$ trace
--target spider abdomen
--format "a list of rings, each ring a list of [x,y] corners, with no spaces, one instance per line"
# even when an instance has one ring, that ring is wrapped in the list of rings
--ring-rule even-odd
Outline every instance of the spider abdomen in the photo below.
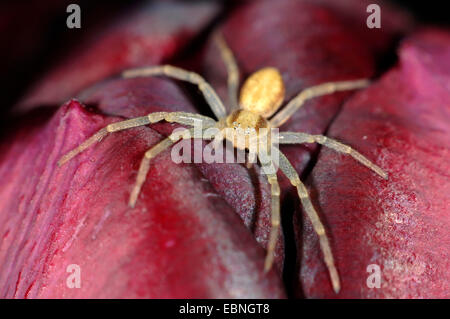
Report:
[[[265,118],[269,117],[277,111],[284,99],[285,89],[281,74],[276,68],[271,67],[267,67],[257,71],[248,77],[241,89],[239,102],[242,109],[261,115]]]

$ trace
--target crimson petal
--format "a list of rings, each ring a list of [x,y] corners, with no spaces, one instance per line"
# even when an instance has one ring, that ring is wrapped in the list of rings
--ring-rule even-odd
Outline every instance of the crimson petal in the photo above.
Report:
[[[55,104],[76,94],[85,102],[96,107],[95,111],[85,109],[79,101],[71,100],[50,118],[35,118],[31,123],[27,122],[9,136],[8,145],[3,143],[0,169],[5,182],[0,188],[2,240],[0,248],[0,296],[16,297],[284,297],[283,287],[275,272],[262,275],[263,253],[233,211],[238,212],[247,227],[253,227],[257,241],[265,247],[269,228],[269,200],[267,183],[257,170],[253,176],[238,164],[190,165],[174,165],[167,152],[154,160],[136,210],[128,209],[126,202],[143,152],[175,127],[167,123],[114,134],[61,168],[54,166],[60,156],[107,123],[159,110],[203,111],[205,107],[193,107],[191,96],[167,79],[108,80],[87,89],[89,85],[130,66],[161,63],[171,58],[187,39],[183,18],[180,26],[161,24],[161,30],[169,33],[161,39],[147,29],[143,40],[136,42],[140,23],[130,24],[125,35],[116,27],[99,44],[84,46],[82,57],[72,56],[71,64],[63,65],[50,73],[20,105],[22,111],[39,107],[43,104]],[[303,88],[323,81],[369,77],[374,74],[374,55],[380,52],[379,46],[371,48],[352,32],[352,25],[333,6],[308,2],[272,1],[256,1],[245,5],[232,14],[222,29],[245,75],[260,67],[270,65],[280,68],[287,83],[287,99]],[[282,128],[323,133],[349,93],[342,93],[312,101]],[[223,97],[223,83],[212,75],[223,66],[210,45],[201,73],[213,82]],[[311,150],[286,148],[289,157],[300,173],[310,159]],[[66,266],[77,263],[81,268],[83,289],[68,289]],[[187,33],[191,36],[207,23],[215,11],[210,7],[192,10],[199,17]],[[278,269],[282,270],[283,250],[280,241],[277,258]],[[128,55],[130,46],[137,43],[138,58]],[[384,41],[391,42],[397,30],[385,33]],[[153,23],[143,12],[144,25]],[[290,186],[283,179],[284,191]],[[277,35],[269,38],[267,32]]]
[[[316,206],[320,209],[327,224],[342,281],[342,290],[338,297],[349,298],[448,298],[450,291],[450,254],[449,179],[450,165],[448,161],[450,146],[450,88],[450,33],[440,30],[427,30],[416,34],[404,41],[399,51],[400,64],[384,76],[370,88],[357,94],[348,102],[332,125],[328,135],[352,146],[388,172],[390,178],[386,182],[350,158],[324,148],[310,178],[311,189],[316,195]],[[298,234],[298,243],[301,254],[301,262],[299,292],[303,289],[307,297],[333,297],[319,251],[317,240],[307,220],[303,226],[304,235]],[[371,286],[373,278],[374,269],[380,269],[380,288]]]

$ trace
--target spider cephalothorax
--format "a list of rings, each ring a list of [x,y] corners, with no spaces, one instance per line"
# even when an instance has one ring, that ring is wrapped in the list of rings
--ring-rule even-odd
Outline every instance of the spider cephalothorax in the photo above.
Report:
[[[224,137],[231,141],[234,147],[242,150],[245,149],[249,149],[253,141],[261,135],[266,135],[269,130],[270,126],[267,120],[262,116],[247,110],[240,109],[234,111],[228,116],[223,121],[219,122],[218,128],[225,132]]]
[[[277,156],[277,166],[285,174],[296,189],[305,211],[319,237],[320,245],[335,293],[340,291],[340,281],[325,229],[309,197],[306,187],[301,181],[298,174],[283,153],[275,146],[269,134],[270,129],[279,127],[291,117],[303,104],[307,99],[339,91],[362,88],[368,86],[368,80],[364,79],[336,82],[328,82],[303,90],[279,111],[284,99],[285,89],[281,74],[276,68],[270,67],[263,68],[249,76],[241,88],[239,102],[237,97],[239,83],[238,68],[232,53],[222,37],[219,35],[215,38],[228,71],[229,100],[232,111],[228,115],[222,102],[213,89],[200,75],[172,66],[154,66],[124,71],[122,75],[126,78],[163,75],[197,85],[218,120],[198,114],[182,112],[156,112],[143,116],[111,124],[100,130],[77,147],[62,157],[57,164],[62,165],[94,143],[98,142],[108,134],[122,130],[163,121],[173,122],[189,126],[200,124],[205,133],[197,136],[194,129],[186,129],[183,134],[172,134],[148,150],[142,160],[137,176],[136,182],[130,194],[129,205],[134,207],[148,171],[151,159],[181,139],[199,138],[211,139],[216,137],[206,133],[208,129],[214,128],[221,133],[232,130],[232,135],[220,134],[232,142],[234,147],[245,150],[253,146],[265,137],[268,142],[264,147],[270,148],[272,157]],[[258,159],[271,187],[271,199],[272,225],[267,247],[264,269],[268,271],[273,263],[275,248],[280,228],[280,206],[279,202],[280,192],[274,161],[263,157],[258,154]],[[350,156],[387,180],[387,175],[382,169],[348,146],[322,135],[313,135],[301,132],[280,132],[277,137],[277,144],[318,143]]]
[[[252,141],[252,136],[261,137],[266,137],[270,131],[270,124],[267,119],[276,112],[283,102],[285,90],[284,83],[281,74],[276,68],[270,67],[265,67],[255,72],[248,77],[241,88],[239,100],[239,108],[235,110],[222,121],[219,126],[220,129],[234,129],[237,133],[231,134],[234,138],[229,138],[229,133],[227,136],[236,148],[241,149],[249,149],[252,143],[259,144],[259,139]],[[238,136],[242,136],[241,140],[245,141],[245,143],[238,143]]]

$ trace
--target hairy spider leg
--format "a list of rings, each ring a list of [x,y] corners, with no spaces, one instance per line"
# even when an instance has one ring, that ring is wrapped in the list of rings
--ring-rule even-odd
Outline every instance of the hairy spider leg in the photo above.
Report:
[[[190,139],[194,138],[209,139],[213,138],[213,135],[209,136],[204,136],[205,129],[199,132],[194,128],[190,128],[192,129],[187,129],[181,132],[173,133],[172,134],[155,145],[146,152],[141,162],[136,179],[136,181],[129,198],[129,206],[133,208],[135,205],[143,184],[145,180],[150,167],[150,160],[177,142],[183,139]],[[200,133],[200,135],[195,135],[196,133]]]
[[[201,115],[192,113],[180,112],[154,112],[156,113],[151,113],[146,116],[138,117],[110,124],[100,130],[75,148],[70,151],[60,158],[57,165],[61,166],[78,154],[82,152],[93,144],[101,141],[107,134],[131,128],[155,123],[164,120],[186,125],[194,125],[197,123],[203,123],[207,126],[215,125],[216,121],[211,118]]]
[[[306,133],[298,132],[280,132],[279,135],[279,144],[293,144],[312,143],[316,142],[332,149],[340,153],[348,154],[356,160],[379,175],[385,179],[388,179],[388,174],[378,166],[369,160],[361,154],[349,146],[339,142],[335,140],[322,135],[311,135]]]
[[[236,61],[232,51],[228,46],[222,34],[219,31],[214,38],[216,44],[219,49],[222,59],[226,67],[228,75],[228,90],[229,102],[231,106],[231,111],[239,109],[238,97],[239,81],[239,69]]]
[[[283,108],[276,114],[272,118],[270,121],[271,127],[279,127],[283,124],[303,105],[305,101],[312,98],[329,94],[340,91],[352,90],[367,87],[371,82],[367,79],[362,79],[358,80],[346,81],[334,82],[330,82],[321,84],[307,88],[302,91],[295,97]]]
[[[267,249],[264,267],[264,271],[268,272],[272,266],[274,260],[275,254],[275,250],[277,241],[280,231],[280,226],[281,222],[280,217],[280,189],[277,177],[276,171],[272,162],[267,163],[263,163],[263,161],[260,157],[261,166],[266,176],[271,187],[271,227]]]
[[[123,78],[145,77],[150,76],[157,76],[162,75],[179,80],[188,82],[197,85],[211,109],[217,118],[220,119],[226,116],[226,110],[222,102],[213,88],[201,76],[196,73],[192,72],[176,67],[169,65],[164,65],[162,66],[155,66],[145,67],[127,70],[122,73]]]
[[[301,181],[298,174],[284,154],[278,150],[279,156],[279,163],[281,171],[287,176],[293,186],[297,187],[297,192],[307,216],[311,222],[313,227],[319,238],[321,250],[324,256],[324,260],[328,270],[333,288],[336,294],[340,291],[340,282],[338,273],[335,264],[329,241],[325,231],[325,229],[311,201],[305,186]]]

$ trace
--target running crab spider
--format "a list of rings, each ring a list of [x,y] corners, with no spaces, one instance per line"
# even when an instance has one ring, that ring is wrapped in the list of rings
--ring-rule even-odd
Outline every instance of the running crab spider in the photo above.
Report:
[[[259,131],[264,128],[277,128],[287,121],[308,99],[336,92],[364,88],[370,83],[367,79],[324,83],[303,90],[277,113],[284,99],[284,84],[280,73],[276,68],[270,67],[263,68],[249,76],[242,86],[238,100],[239,78],[238,67],[231,51],[221,35],[217,33],[215,41],[228,72],[228,93],[232,111],[227,115],[224,105],[212,87],[200,75],[170,65],[145,67],[127,70],[121,74],[125,78],[152,76],[164,76],[197,85],[218,121],[204,115],[182,112],[157,112],[107,125],[61,158],[57,164],[62,165],[110,133],[163,121],[172,122],[188,126],[200,123],[203,128],[216,128],[221,132],[226,129],[236,129],[236,125],[241,128]],[[280,170],[285,174],[296,189],[307,216],[319,238],[320,245],[329,274],[334,291],[338,293],[340,289],[340,281],[329,242],[323,225],[298,174],[283,153],[276,148]],[[385,179],[388,175],[379,167],[349,146],[322,135],[315,135],[299,132],[280,132],[278,144],[318,143],[341,153],[347,154]],[[258,156],[271,188],[271,228],[264,268],[265,272],[269,271],[273,263],[276,244],[280,229],[280,189],[273,163],[264,161]],[[148,150],[141,161],[136,180],[129,199],[129,206],[134,207],[149,169],[150,160],[166,149],[182,139],[195,138],[212,139],[214,136],[195,136],[193,129],[186,129],[187,134],[172,134]],[[239,148],[232,139],[233,147]],[[246,142],[244,149],[250,145]],[[243,135],[249,130],[243,130]]]

